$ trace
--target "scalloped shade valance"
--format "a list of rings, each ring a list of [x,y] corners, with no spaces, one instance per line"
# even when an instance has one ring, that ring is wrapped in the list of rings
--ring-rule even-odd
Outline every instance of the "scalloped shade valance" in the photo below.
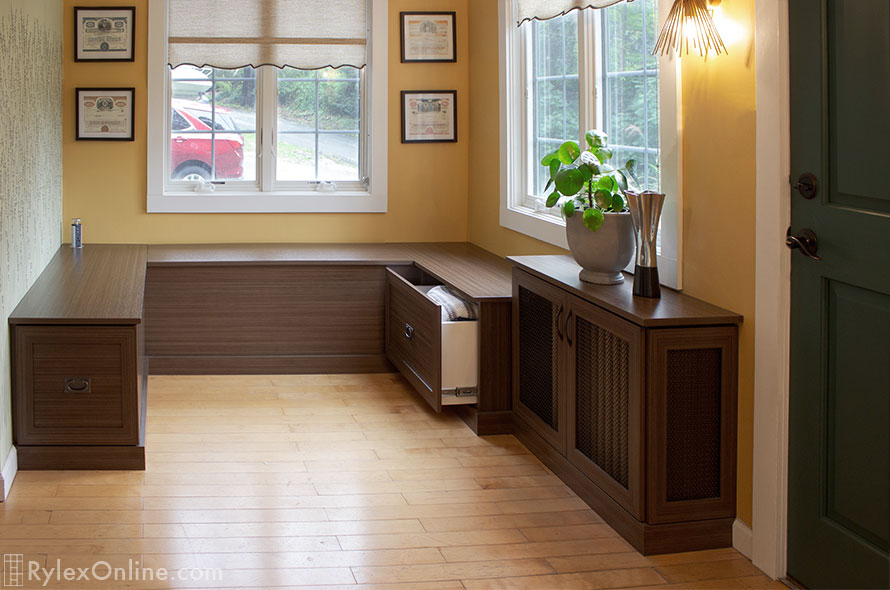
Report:
[[[247,66],[269,65],[307,69],[348,66],[362,68],[367,62],[368,28],[368,0],[168,0],[168,62],[173,67],[184,64],[232,69]]]
[[[546,20],[560,16],[572,10],[591,8],[603,8],[625,1],[623,0],[518,0],[517,23],[519,25],[528,20]]]

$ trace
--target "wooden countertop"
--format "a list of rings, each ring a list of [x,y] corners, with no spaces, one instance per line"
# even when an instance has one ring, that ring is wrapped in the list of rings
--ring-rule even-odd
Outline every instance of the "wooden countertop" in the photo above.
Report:
[[[461,291],[474,300],[511,300],[512,293],[510,264],[506,260],[470,243],[380,243],[358,244],[220,244],[198,245],[149,245],[148,264],[152,266],[186,265],[217,266],[262,264],[271,265],[306,264],[333,265],[406,265],[415,264],[429,274]]]
[[[311,244],[179,245],[87,245],[80,251],[63,245],[10,316],[9,324],[137,324],[141,322],[147,266],[192,265],[200,266],[317,264],[322,265],[415,265],[477,301],[509,301],[512,296],[511,263],[641,326],[658,327],[681,325],[736,324],[743,320],[740,315],[669,289],[663,289],[662,298],[656,301],[632,296],[632,276],[621,286],[599,286],[581,282],[578,277],[579,266],[568,256],[533,256],[511,257],[508,261],[470,243],[392,243],[388,244]]]
[[[513,265],[595,304],[631,322],[644,327],[662,327],[700,325],[740,324],[743,320],[742,316],[663,286],[661,299],[651,299],[633,296],[633,276],[627,275],[623,285],[597,285],[580,281],[578,274],[581,269],[570,256],[519,256],[507,258]]]
[[[56,253],[46,268],[9,317],[9,324],[75,324],[79,323],[132,325],[141,323],[148,247],[144,245],[89,245],[80,250],[63,245]]]
[[[477,301],[508,301],[511,297],[511,268],[507,261],[470,243],[392,244],[165,245],[86,245],[79,251],[63,245],[9,317],[9,324],[105,324],[132,325],[141,323],[147,265],[157,266],[182,265],[285,265],[289,264],[350,265],[416,265],[443,282],[451,285]]]

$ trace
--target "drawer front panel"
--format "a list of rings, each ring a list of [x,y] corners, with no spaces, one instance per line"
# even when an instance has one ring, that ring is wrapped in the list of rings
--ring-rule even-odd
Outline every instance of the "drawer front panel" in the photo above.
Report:
[[[16,443],[25,445],[62,444],[97,445],[138,444],[138,413],[137,336],[135,327],[37,326],[16,326],[15,331],[16,372],[14,406]]]
[[[38,342],[31,349],[33,357],[32,389],[33,403],[33,423],[36,428],[76,427],[83,428],[122,428],[124,419],[123,412],[122,377],[124,357],[122,343],[76,345]]]
[[[390,359],[434,409],[441,410],[441,312],[439,307],[398,274],[387,269],[387,328],[386,345],[387,355]]]

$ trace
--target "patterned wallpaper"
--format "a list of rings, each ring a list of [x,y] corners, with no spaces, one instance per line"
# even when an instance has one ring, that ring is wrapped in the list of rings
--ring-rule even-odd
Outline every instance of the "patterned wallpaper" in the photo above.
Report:
[[[59,0],[0,0],[0,321],[0,461],[0,466],[4,465],[12,443],[10,395],[10,361],[7,317],[60,246],[62,201],[62,8]]]

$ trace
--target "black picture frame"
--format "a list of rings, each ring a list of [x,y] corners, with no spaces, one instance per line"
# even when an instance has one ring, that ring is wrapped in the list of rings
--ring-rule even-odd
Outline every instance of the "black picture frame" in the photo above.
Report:
[[[450,11],[404,11],[400,13],[400,31],[401,63],[453,63],[457,62],[457,21],[456,12]],[[412,16],[446,16],[451,18],[451,29],[450,33],[451,41],[451,56],[447,58],[408,58],[406,54],[406,19]]]
[[[135,6],[75,6],[74,11],[74,62],[135,62],[135,22],[136,10]],[[96,57],[83,55],[87,51],[95,51],[82,48],[82,12],[104,13],[113,18],[119,18],[119,13],[127,13],[129,21],[129,33],[127,53],[122,57],[116,57],[100,51],[96,53]]]
[[[406,144],[439,143],[458,143],[458,117],[457,90],[403,90],[401,93],[401,143]],[[407,116],[408,112],[406,105],[411,96],[417,95],[447,95],[451,97],[451,125],[453,132],[452,136],[448,138],[418,139],[409,137]]]
[[[75,89],[75,139],[78,141],[125,141],[130,142],[134,141],[135,95],[135,87],[79,87]],[[101,136],[82,136],[81,123],[81,94],[84,92],[101,93],[129,93],[130,115],[127,136],[113,136],[109,137]]]

